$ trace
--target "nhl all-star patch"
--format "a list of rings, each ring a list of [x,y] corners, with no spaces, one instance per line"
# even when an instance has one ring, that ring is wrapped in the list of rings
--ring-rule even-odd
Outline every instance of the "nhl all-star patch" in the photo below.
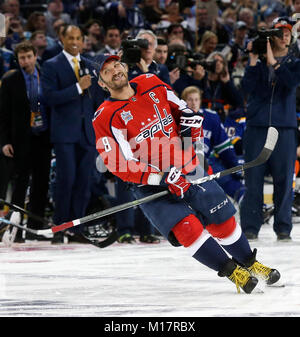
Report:
[[[128,122],[133,119],[133,117],[130,111],[126,111],[124,109],[121,113],[121,116],[125,123],[126,126]]]

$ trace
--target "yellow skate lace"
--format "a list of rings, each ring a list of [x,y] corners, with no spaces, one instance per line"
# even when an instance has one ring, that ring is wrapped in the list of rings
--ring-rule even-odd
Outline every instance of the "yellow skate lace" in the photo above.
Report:
[[[239,266],[237,266],[229,277],[230,280],[234,283],[235,283],[237,290],[238,293],[240,293],[240,286],[244,286],[247,282],[249,278],[250,274],[249,273],[246,269],[244,269]]]
[[[269,278],[269,275],[271,272],[272,271],[271,268],[267,267],[260,263],[260,262],[257,261],[253,263],[253,265],[248,268],[250,272],[253,276],[258,276],[266,280]]]

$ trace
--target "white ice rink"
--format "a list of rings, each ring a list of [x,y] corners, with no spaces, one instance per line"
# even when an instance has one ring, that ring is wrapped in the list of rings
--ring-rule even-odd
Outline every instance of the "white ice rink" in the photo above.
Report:
[[[9,248],[0,243],[0,317],[135,317],[246,317],[300,317],[300,224],[295,224],[292,232],[293,242],[277,242],[271,225],[263,225],[258,240],[251,242],[251,246],[258,249],[257,258],[265,264],[278,269],[282,276],[283,287],[265,287],[263,282],[259,282],[259,290],[251,294],[237,293],[235,285],[225,278],[218,277],[215,272],[208,269],[190,257],[184,248],[174,248],[165,241],[156,245],[141,244],[123,245],[116,243],[109,247],[102,249],[86,244],[72,244],[52,245],[48,242],[34,242],[14,245]]]

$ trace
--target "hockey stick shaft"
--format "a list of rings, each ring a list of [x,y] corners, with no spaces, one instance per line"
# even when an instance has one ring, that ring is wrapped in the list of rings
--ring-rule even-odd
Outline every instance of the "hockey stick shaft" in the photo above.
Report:
[[[74,227],[93,220],[99,219],[106,216],[146,203],[167,195],[169,193],[167,190],[136,200],[120,205],[98,212],[89,215],[69,222],[64,223],[60,225],[47,229],[35,231],[37,235],[47,235],[51,233],[55,233],[66,229]],[[211,180],[216,179],[257,166],[262,164],[268,160],[276,144],[278,137],[278,132],[274,127],[269,127],[265,144],[261,152],[257,158],[247,163],[213,174],[204,177],[192,182],[195,184],[200,184]]]

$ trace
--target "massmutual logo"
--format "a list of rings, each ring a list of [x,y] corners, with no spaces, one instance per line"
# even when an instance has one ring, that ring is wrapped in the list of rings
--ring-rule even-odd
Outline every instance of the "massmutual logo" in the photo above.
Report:
[[[0,37],[6,37],[5,21],[5,17],[1,12],[0,14]]]

